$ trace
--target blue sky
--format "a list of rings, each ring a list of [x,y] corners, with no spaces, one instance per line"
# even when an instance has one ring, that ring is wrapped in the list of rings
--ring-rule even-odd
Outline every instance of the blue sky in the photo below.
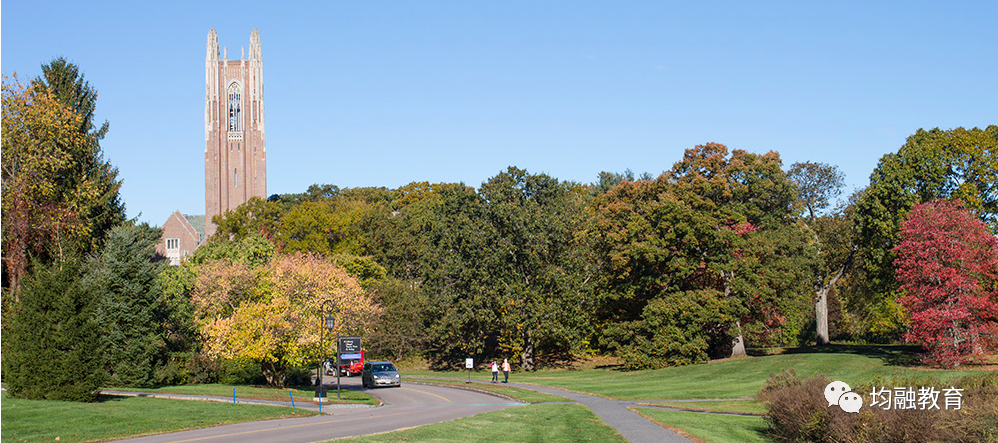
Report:
[[[255,27],[261,33],[267,118],[268,194],[302,192],[312,183],[331,183],[343,187],[376,186],[397,187],[413,181],[481,183],[511,165],[573,181],[592,183],[600,171],[662,172],[680,159],[685,149],[711,141],[758,153],[776,149],[786,164],[808,160],[839,165],[850,189],[864,186],[881,155],[896,151],[917,128],[983,127],[998,121],[998,2],[576,2],[210,2],[38,2],[9,0],[2,3],[2,72],[28,78],[39,75],[41,65],[60,55],[79,65],[98,94],[97,119],[110,121],[110,132],[102,144],[106,155],[119,169],[128,216],[160,225],[172,210],[203,214],[203,115],[205,42],[211,27],[234,60]]]

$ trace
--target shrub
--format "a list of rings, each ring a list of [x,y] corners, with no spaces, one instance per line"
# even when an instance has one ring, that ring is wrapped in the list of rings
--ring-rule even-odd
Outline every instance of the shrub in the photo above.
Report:
[[[163,363],[154,368],[153,377],[155,384],[162,385],[203,384],[219,382],[221,365],[217,360],[209,358],[197,352],[190,351],[174,353]]]
[[[648,368],[699,363],[709,361],[713,347],[719,342],[726,344],[731,340],[724,328],[717,326],[725,323],[727,306],[720,292],[715,290],[698,290],[666,294],[650,301],[644,309],[641,320],[624,326],[617,334],[625,337],[618,355],[630,369]]]
[[[102,327],[102,349],[105,354],[109,384],[115,386],[148,387],[154,384],[154,368],[165,346],[158,316],[160,290],[155,279],[166,262],[153,262],[155,244],[160,240],[161,231],[146,224],[138,225],[127,223],[111,229],[106,243],[99,253],[89,260],[86,280],[87,290],[95,294],[98,300],[95,314]]]
[[[221,369],[219,377],[219,382],[224,384],[249,385],[257,385],[266,384],[267,380],[263,375],[261,363],[247,359],[231,359],[221,361]]]
[[[101,349],[101,328],[94,318],[96,303],[95,296],[81,284],[83,273],[77,260],[69,259],[44,267],[39,267],[31,279],[24,284],[19,304],[13,306],[3,332],[3,374],[9,395],[18,398],[44,400],[92,401],[97,399],[105,374]]]
[[[803,380],[789,370],[773,375],[759,393],[758,398],[768,409],[766,419],[770,426],[768,432],[775,440],[785,442],[811,442],[886,443],[947,441],[952,442],[998,442],[998,373],[968,377],[953,384],[965,390],[962,407],[959,411],[935,410],[880,410],[864,406],[859,413],[848,413],[837,407],[829,406],[824,396],[824,389],[831,380],[822,375]],[[897,378],[891,381],[890,386],[938,386],[938,381]],[[853,388],[858,393],[870,392],[869,387]],[[885,385],[877,380],[876,387]]]

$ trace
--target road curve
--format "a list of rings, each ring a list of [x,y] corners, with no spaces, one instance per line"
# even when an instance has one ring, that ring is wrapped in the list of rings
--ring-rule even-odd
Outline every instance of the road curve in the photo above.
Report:
[[[403,384],[401,388],[381,388],[373,390],[361,388],[359,378],[341,378],[342,387],[349,389],[364,391],[382,400],[385,406],[374,408],[324,408],[324,412],[333,412],[319,416],[251,422],[135,438],[120,441],[135,443],[171,443],[194,442],[217,443],[262,443],[266,442],[309,443],[347,437],[387,432],[451,420],[524,404],[479,392],[436,386]],[[328,395],[335,396],[335,380],[332,389],[328,389]]]

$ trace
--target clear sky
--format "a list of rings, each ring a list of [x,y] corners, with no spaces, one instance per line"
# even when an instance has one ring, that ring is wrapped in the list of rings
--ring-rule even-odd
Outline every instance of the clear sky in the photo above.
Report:
[[[204,214],[204,63],[207,32],[213,27],[232,60],[248,45],[252,28],[260,29],[267,117],[268,194],[302,192],[313,183],[394,188],[413,181],[460,182],[476,187],[510,165],[572,181],[592,183],[600,171],[660,173],[682,157],[683,150],[710,141],[753,152],[779,151],[785,164],[808,160],[839,165],[850,189],[865,186],[880,156],[897,150],[917,128],[983,127],[998,123],[998,3],[994,1],[600,2],[562,1],[488,2],[399,1],[376,2],[49,1],[7,0],[2,3],[2,72],[30,79],[40,74],[40,65],[62,55],[79,66],[98,93],[97,119],[110,121],[110,132],[102,144],[107,157],[119,168],[128,215],[159,226],[173,210]]]

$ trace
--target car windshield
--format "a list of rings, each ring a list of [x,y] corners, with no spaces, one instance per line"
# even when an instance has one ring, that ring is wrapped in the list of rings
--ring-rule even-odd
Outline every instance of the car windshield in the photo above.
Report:
[[[381,372],[396,371],[396,368],[391,364],[376,364],[372,366],[372,371],[375,372]]]

